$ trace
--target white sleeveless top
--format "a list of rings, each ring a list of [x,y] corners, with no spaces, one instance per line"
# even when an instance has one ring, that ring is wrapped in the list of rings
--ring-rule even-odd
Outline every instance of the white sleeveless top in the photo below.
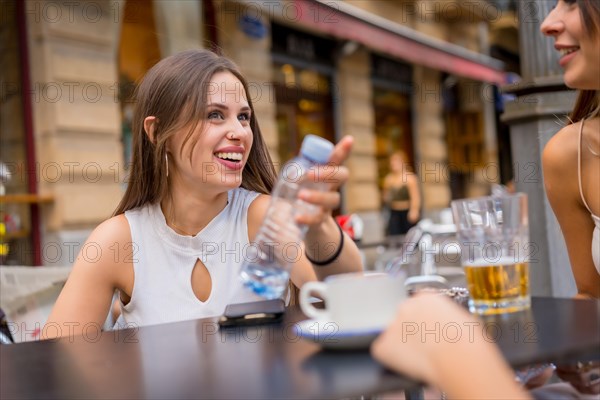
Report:
[[[579,135],[578,160],[578,183],[579,187],[580,195],[585,207],[591,213],[591,217],[595,224],[592,240],[592,250],[591,248],[593,262],[599,275],[600,273],[600,217],[593,214],[585,199],[583,192],[581,181],[581,152],[583,136],[583,126],[584,122],[582,119]]]
[[[132,241],[134,245],[134,284],[130,301],[127,305],[121,304],[121,314],[116,323],[117,328],[135,325],[140,326],[217,316],[223,314],[226,304],[263,300],[261,297],[244,288],[238,275],[244,253],[249,245],[247,217],[248,206],[260,194],[239,188],[228,192],[228,204],[205,228],[194,237],[179,235],[167,225],[159,203],[148,205],[124,212],[131,229]],[[205,265],[212,279],[212,288],[208,299],[202,302],[195,296],[191,284],[192,271],[198,259]]]

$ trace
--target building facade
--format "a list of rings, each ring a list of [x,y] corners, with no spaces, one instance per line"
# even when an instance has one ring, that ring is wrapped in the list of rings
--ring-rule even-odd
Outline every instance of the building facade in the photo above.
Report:
[[[34,199],[22,204],[5,197],[2,213],[15,215],[26,232],[22,239],[11,237],[12,255],[3,259],[5,263],[70,264],[92,228],[111,215],[125,188],[130,150],[130,118],[135,84],[158,59],[188,48],[214,48],[236,61],[250,83],[250,95],[274,161],[281,164],[295,154],[304,135],[312,132],[335,141],[345,134],[355,137],[355,148],[347,164],[352,174],[344,188],[342,213],[359,213],[365,221],[366,239],[375,242],[383,237],[381,184],[391,152],[402,149],[420,180],[425,216],[447,207],[452,198],[487,194],[491,184],[505,181],[499,166],[496,86],[505,82],[505,64],[490,56],[489,29],[507,15],[505,10],[491,2],[355,0],[341,1],[307,0],[255,1],[212,0],[196,1],[128,0],[96,0],[73,2],[30,0],[22,2],[2,1],[2,101],[1,105],[2,151],[0,158],[14,175],[7,185],[8,194],[34,194]]]

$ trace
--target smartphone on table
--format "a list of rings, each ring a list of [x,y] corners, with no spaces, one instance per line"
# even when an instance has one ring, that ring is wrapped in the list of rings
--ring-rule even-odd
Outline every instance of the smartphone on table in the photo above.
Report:
[[[267,300],[254,302],[231,304],[227,305],[224,313],[219,320],[219,325],[222,327],[245,326],[281,322],[285,309],[285,305],[282,299]]]

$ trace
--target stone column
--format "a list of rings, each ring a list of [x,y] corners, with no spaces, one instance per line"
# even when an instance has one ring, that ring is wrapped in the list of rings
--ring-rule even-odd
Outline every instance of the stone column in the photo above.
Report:
[[[122,195],[121,184],[124,180],[118,88],[118,78],[116,61],[122,14],[123,2],[106,0],[98,1],[60,2],[29,0],[24,5],[27,19],[31,82],[32,88],[31,99],[40,193],[54,195],[54,200],[44,226],[49,230],[43,238],[42,260],[44,264],[72,265],[78,248],[93,227],[110,216]]]
[[[413,108],[413,137],[415,141],[416,171],[419,180],[422,197],[422,210],[426,216],[431,213],[449,206],[451,199],[447,161],[448,152],[446,140],[446,128],[442,97],[441,71],[428,68],[423,66],[415,65],[413,77],[415,87],[412,96]],[[433,38],[446,40],[451,36],[448,24],[441,22],[441,16],[434,11],[440,9],[442,3],[437,3],[430,0],[419,0],[414,3],[416,12],[413,21],[414,29]]]
[[[421,187],[423,210],[429,212],[445,208],[449,206],[451,198],[450,188],[448,179],[446,134],[440,80],[440,72],[421,66],[416,66],[414,70],[414,81],[417,86],[413,94],[413,102],[415,109],[413,115],[414,138],[416,142],[415,148],[417,153],[416,170]]]
[[[530,274],[532,295],[540,295],[562,297],[573,296],[576,291],[565,244],[559,227],[548,201],[544,190],[541,160],[542,151],[548,141],[558,130],[574,104],[575,94],[564,86],[558,64],[558,53],[554,50],[552,40],[542,35],[539,30],[541,23],[550,10],[552,3],[545,0],[529,0],[519,2],[520,11],[519,16],[521,67],[523,79],[518,85],[504,90],[517,96],[516,100],[507,104],[502,119],[510,125],[510,130],[515,182],[517,191],[527,193],[529,201],[530,236],[532,248]]]
[[[347,213],[360,212],[366,213],[371,212],[377,213],[380,208],[380,201],[379,190],[377,186],[377,166],[375,157],[374,114],[372,103],[372,89],[370,73],[370,60],[368,52],[362,48],[351,55],[338,58],[338,74],[337,85],[334,89],[334,102],[339,102],[340,110],[340,132],[344,135],[350,135],[354,137],[355,143],[352,154],[346,163],[351,172],[349,179],[345,187],[345,208]]]
[[[519,10],[520,20],[519,20],[521,64],[521,73],[525,82],[536,78],[547,77],[559,77],[563,74],[558,62],[559,54],[554,48],[553,40],[544,36],[540,31],[541,24],[545,17],[552,9],[555,2],[543,0],[528,0],[519,2]]]
[[[186,1],[154,0],[154,11],[161,52],[163,58],[181,51],[192,49],[202,48],[202,20],[201,15],[202,11],[200,2]]]

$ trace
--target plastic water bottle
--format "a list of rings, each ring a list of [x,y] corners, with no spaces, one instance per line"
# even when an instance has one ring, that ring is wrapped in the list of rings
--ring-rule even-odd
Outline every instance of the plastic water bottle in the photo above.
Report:
[[[295,222],[296,215],[309,215],[317,211],[316,206],[305,202],[298,198],[298,192],[304,188],[320,190],[325,190],[327,186],[307,177],[307,173],[317,165],[327,163],[334,147],[332,143],[318,136],[308,134],[303,141],[299,155],[284,165],[272,193],[271,201],[264,220],[253,244],[244,254],[244,259],[240,274],[245,286],[261,296],[270,299],[282,297],[287,287],[291,266],[300,256],[302,251],[301,245],[307,230],[307,226]]]

